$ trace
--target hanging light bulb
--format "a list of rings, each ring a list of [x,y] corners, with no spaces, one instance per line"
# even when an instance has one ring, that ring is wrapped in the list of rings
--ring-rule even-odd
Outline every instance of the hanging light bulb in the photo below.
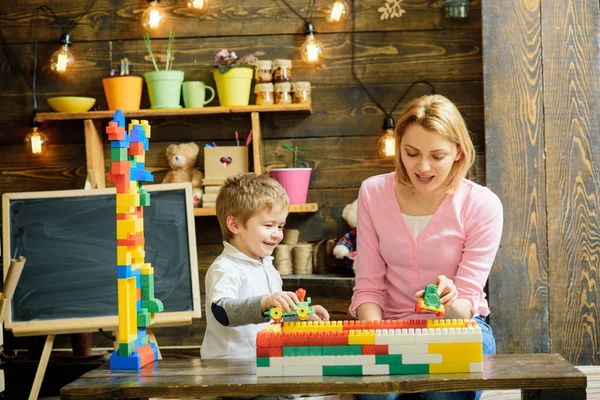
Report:
[[[158,5],[158,0],[147,0],[149,4],[148,8],[144,12],[141,17],[142,21],[142,26],[147,29],[153,30],[157,28],[163,18],[161,14],[160,9]]]
[[[304,43],[301,48],[301,56],[303,60],[308,63],[318,63],[322,56],[322,44],[314,37],[315,32],[311,22],[307,22],[305,26],[305,31],[306,39]]]
[[[328,23],[336,23],[341,22],[347,18],[349,8],[347,2],[343,0],[335,0],[333,4],[328,7],[325,17]]]
[[[72,54],[69,49],[71,45],[70,34],[62,34],[59,42],[60,48],[51,55],[50,60],[50,69],[55,72],[60,73],[66,73],[68,65],[74,63],[74,58]]]
[[[383,134],[378,143],[379,151],[380,155],[385,158],[389,158],[394,156],[396,152],[396,143],[395,139],[394,134],[395,123],[392,117],[385,117],[383,124]]]
[[[48,138],[44,133],[39,130],[37,126],[33,126],[29,134],[25,137],[25,141],[27,148],[32,154],[37,155],[41,155],[44,150],[45,146],[48,142]]]
[[[190,8],[197,10],[201,10],[207,6],[208,0],[188,0],[187,6]]]

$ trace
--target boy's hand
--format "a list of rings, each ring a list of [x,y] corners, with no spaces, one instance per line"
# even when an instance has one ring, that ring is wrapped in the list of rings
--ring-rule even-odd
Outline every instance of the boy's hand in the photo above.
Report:
[[[284,312],[290,312],[290,309],[296,310],[296,304],[300,302],[297,296],[294,292],[286,292],[282,291],[282,292],[275,293],[270,295],[265,295],[261,300],[261,309],[263,313],[268,310],[272,307],[277,307],[281,308]]]
[[[312,321],[329,321],[330,317],[330,316],[327,310],[323,307],[319,305],[314,305],[313,308],[314,309],[314,313],[309,315],[307,319],[307,320]]]

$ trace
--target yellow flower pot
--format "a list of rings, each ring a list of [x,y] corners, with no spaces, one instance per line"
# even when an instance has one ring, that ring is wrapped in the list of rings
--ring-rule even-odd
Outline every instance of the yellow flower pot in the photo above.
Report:
[[[232,68],[224,74],[220,73],[218,70],[214,70],[213,74],[216,84],[219,101],[221,106],[246,106],[249,104],[251,85],[254,71],[252,68],[242,67],[235,68]]]

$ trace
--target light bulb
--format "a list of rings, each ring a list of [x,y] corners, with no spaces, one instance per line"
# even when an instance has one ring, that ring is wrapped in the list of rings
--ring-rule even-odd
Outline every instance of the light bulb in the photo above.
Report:
[[[308,63],[318,63],[322,56],[322,44],[315,38],[314,34],[315,32],[313,28],[311,23],[307,23],[305,27],[306,40],[305,41],[301,48],[301,56],[303,60]]]
[[[379,141],[378,146],[380,155],[385,158],[390,158],[395,156],[396,150],[396,141],[394,136],[394,132],[395,124],[393,118],[389,117],[385,117],[383,125],[383,133]]]
[[[48,142],[47,136],[42,132],[37,129],[39,128],[34,126],[30,132],[25,138],[25,142],[28,150],[35,155],[39,155],[43,153],[44,147]]]
[[[332,23],[337,23],[342,21],[346,19],[348,15],[349,8],[347,2],[343,0],[335,0],[333,4],[328,7],[325,18],[326,18],[327,22]]]
[[[158,0],[148,0],[149,5],[142,15],[141,20],[142,18],[142,25],[144,28],[153,30],[157,28],[163,18],[160,11],[158,4]]]
[[[208,0],[188,0],[187,6],[190,8],[198,10],[205,8],[208,2]]]
[[[55,72],[60,73],[66,73],[68,65],[74,63],[74,58],[72,54],[69,49],[71,43],[69,34],[63,34],[59,42],[60,46],[58,50],[53,53],[50,58],[50,69]]]

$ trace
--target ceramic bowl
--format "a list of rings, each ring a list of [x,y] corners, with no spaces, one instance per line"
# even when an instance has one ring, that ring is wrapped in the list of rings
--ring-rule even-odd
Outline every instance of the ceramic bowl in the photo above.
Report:
[[[52,109],[57,112],[85,112],[90,110],[94,105],[97,99],[88,97],[64,96],[62,97],[56,97],[48,98],[47,102]]]

